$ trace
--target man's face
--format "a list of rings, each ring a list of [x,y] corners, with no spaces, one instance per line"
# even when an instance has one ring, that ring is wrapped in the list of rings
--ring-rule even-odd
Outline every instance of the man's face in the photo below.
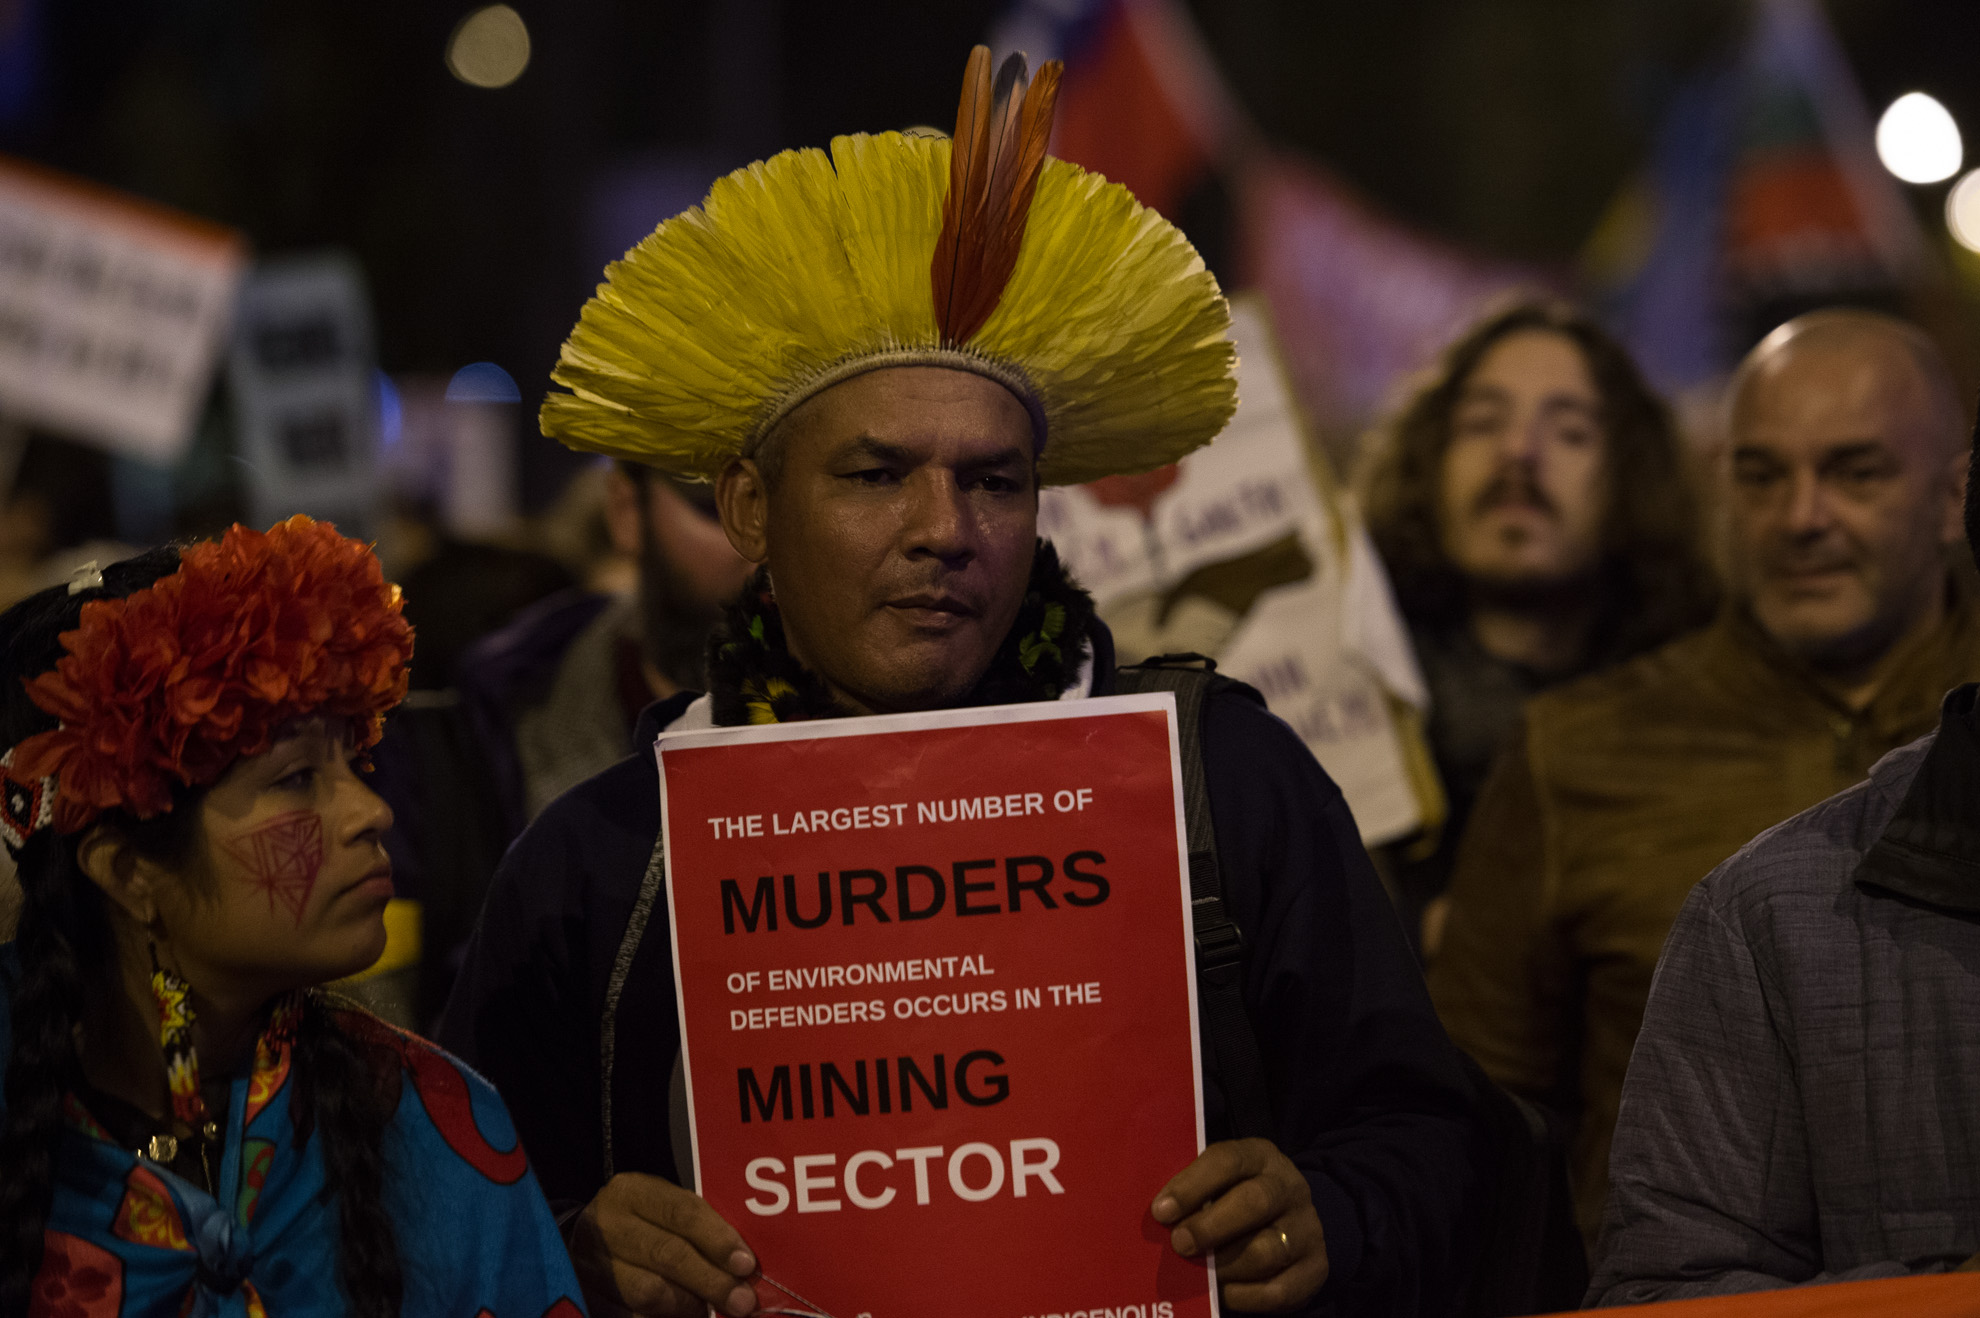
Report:
[[[827,389],[784,421],[782,467],[775,488],[766,488],[755,462],[738,462],[725,473],[718,494],[725,530],[745,558],[767,562],[793,654],[851,700],[876,713],[952,705],[976,685],[1008,632],[1025,596],[1036,540],[1037,499],[1031,422],[1025,408],[1002,386],[969,372],[912,366],[869,372]]]
[[[1502,590],[1545,589],[1587,576],[1599,563],[1607,496],[1607,438],[1601,420],[1601,399],[1580,348],[1568,337],[1549,330],[1525,330],[1506,336],[1481,358],[1461,388],[1452,414],[1451,435],[1440,472],[1439,521],[1444,551],[1461,574],[1475,584]]]
[[[1859,339],[1831,346],[1785,347],[1754,371],[1735,406],[1730,437],[1734,582],[1762,627],[1786,648],[1817,665],[1874,659],[1928,609],[1944,583],[1943,546],[1960,535],[1960,484],[1954,474],[1953,444],[1935,432],[1916,365],[1891,341]]]

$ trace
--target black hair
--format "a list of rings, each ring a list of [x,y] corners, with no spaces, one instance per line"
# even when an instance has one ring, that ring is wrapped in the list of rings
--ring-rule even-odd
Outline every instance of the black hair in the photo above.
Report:
[[[15,858],[24,899],[15,940],[20,966],[12,991],[12,1051],[5,1061],[5,1122],[0,1127],[0,1318],[25,1318],[41,1258],[61,1139],[63,1096],[82,1080],[75,1034],[90,994],[118,984],[116,943],[107,899],[77,864],[77,839],[45,829],[29,838]],[[399,1312],[404,1277],[391,1224],[382,1206],[385,1131],[397,1102],[397,1058],[345,1031],[324,996],[312,990],[296,1037],[291,1110],[300,1143],[321,1129],[328,1190],[337,1200],[339,1227],[338,1277],[351,1313],[366,1318],[389,1318]],[[77,627],[82,605],[93,599],[125,597],[178,570],[179,552],[167,547],[106,567],[101,586],[70,594],[66,585],[39,592],[0,615],[0,746],[11,746],[56,724],[25,693],[24,680],[53,668],[61,656],[60,633]],[[197,840],[196,822],[204,788],[175,791],[172,811],[144,822],[116,812],[102,817],[140,853],[180,867]]]

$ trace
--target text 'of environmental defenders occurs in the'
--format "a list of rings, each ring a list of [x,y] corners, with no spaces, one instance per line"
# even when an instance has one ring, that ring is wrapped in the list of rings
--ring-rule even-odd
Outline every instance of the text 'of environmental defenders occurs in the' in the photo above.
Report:
[[[724,532],[759,570],[711,643],[707,694],[683,693],[646,710],[635,742],[648,746],[659,731],[1107,695],[1117,686],[1111,638],[1036,527],[1040,487],[1160,468],[1215,437],[1236,406],[1228,310],[1214,279],[1181,234],[1119,186],[1045,154],[1059,67],[1047,63],[1028,84],[1018,61],[994,84],[980,47],[967,75],[957,135],[852,135],[740,169],[614,264],[564,348],[541,424],[564,444],[648,464],[674,480],[713,482]],[[1474,1094],[1436,1018],[1340,792],[1291,731],[1239,687],[1208,696],[1201,744],[1226,905],[1245,938],[1241,994],[1268,1090],[1255,1105],[1206,1064],[1207,1149],[1186,1167],[1156,1169],[1150,1213],[1183,1256],[1215,1255],[1225,1305],[1237,1311],[1432,1313],[1449,1307],[1470,1180]],[[655,760],[641,753],[585,782],[546,808],[505,857],[442,1026],[442,1037],[494,1080],[512,1107],[596,1313],[753,1313],[756,1260],[743,1233],[685,1188],[666,1106],[679,1042],[666,903],[650,901],[660,818]],[[1146,1221],[1092,1222],[1094,1232],[1143,1232]],[[903,1252],[941,1249],[907,1230]],[[1244,1109],[1263,1113],[1259,1129],[1239,1129]]]

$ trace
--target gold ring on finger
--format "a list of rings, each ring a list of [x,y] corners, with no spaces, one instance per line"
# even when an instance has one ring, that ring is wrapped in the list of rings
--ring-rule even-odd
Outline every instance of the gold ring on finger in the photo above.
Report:
[[[1291,1253],[1289,1236],[1286,1230],[1282,1228],[1279,1231],[1282,1247],[1289,1258]]]

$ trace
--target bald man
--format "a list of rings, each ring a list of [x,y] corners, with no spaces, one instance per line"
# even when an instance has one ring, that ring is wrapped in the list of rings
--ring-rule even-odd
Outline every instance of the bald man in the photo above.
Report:
[[[1627,1304],[1980,1266],[1980,867],[1980,833],[1973,824],[1980,787],[1980,689],[1966,684],[1944,700],[1937,731],[1879,760],[1868,779],[1758,837],[1691,890],[1665,943],[1622,1094],[1610,1167],[1613,1183],[1589,1304]],[[1853,511],[1848,542],[1784,528],[1753,609],[1822,660],[1841,691],[1876,681],[1875,635],[1928,634],[1944,603],[1921,593],[1904,609],[1896,592],[1860,588],[1867,571],[1818,591],[1810,579],[1860,543],[1883,541],[1901,554],[1904,537],[1864,499]],[[1980,483],[1969,477],[1965,519],[1968,543],[1980,559]],[[1759,499],[1779,476],[1759,465],[1748,497]],[[1765,377],[1753,379],[1748,405],[1766,398]]]
[[[1542,695],[1529,704],[1524,728],[1485,786],[1458,854],[1445,945],[1431,968],[1431,993],[1450,1033],[1500,1084],[1569,1113],[1575,1123],[1574,1174],[1578,1215],[1591,1242],[1601,1218],[1616,1111],[1658,954],[1689,889],[1755,835],[1862,779],[1876,760],[1933,728],[1946,690],[1980,675],[1980,618],[1951,577],[1946,549],[1961,536],[1965,417],[1943,359],[1915,328],[1876,313],[1828,310],[1787,323],[1756,348],[1735,377],[1723,479],[1731,527],[1729,601],[1713,624],[1634,661]]]

